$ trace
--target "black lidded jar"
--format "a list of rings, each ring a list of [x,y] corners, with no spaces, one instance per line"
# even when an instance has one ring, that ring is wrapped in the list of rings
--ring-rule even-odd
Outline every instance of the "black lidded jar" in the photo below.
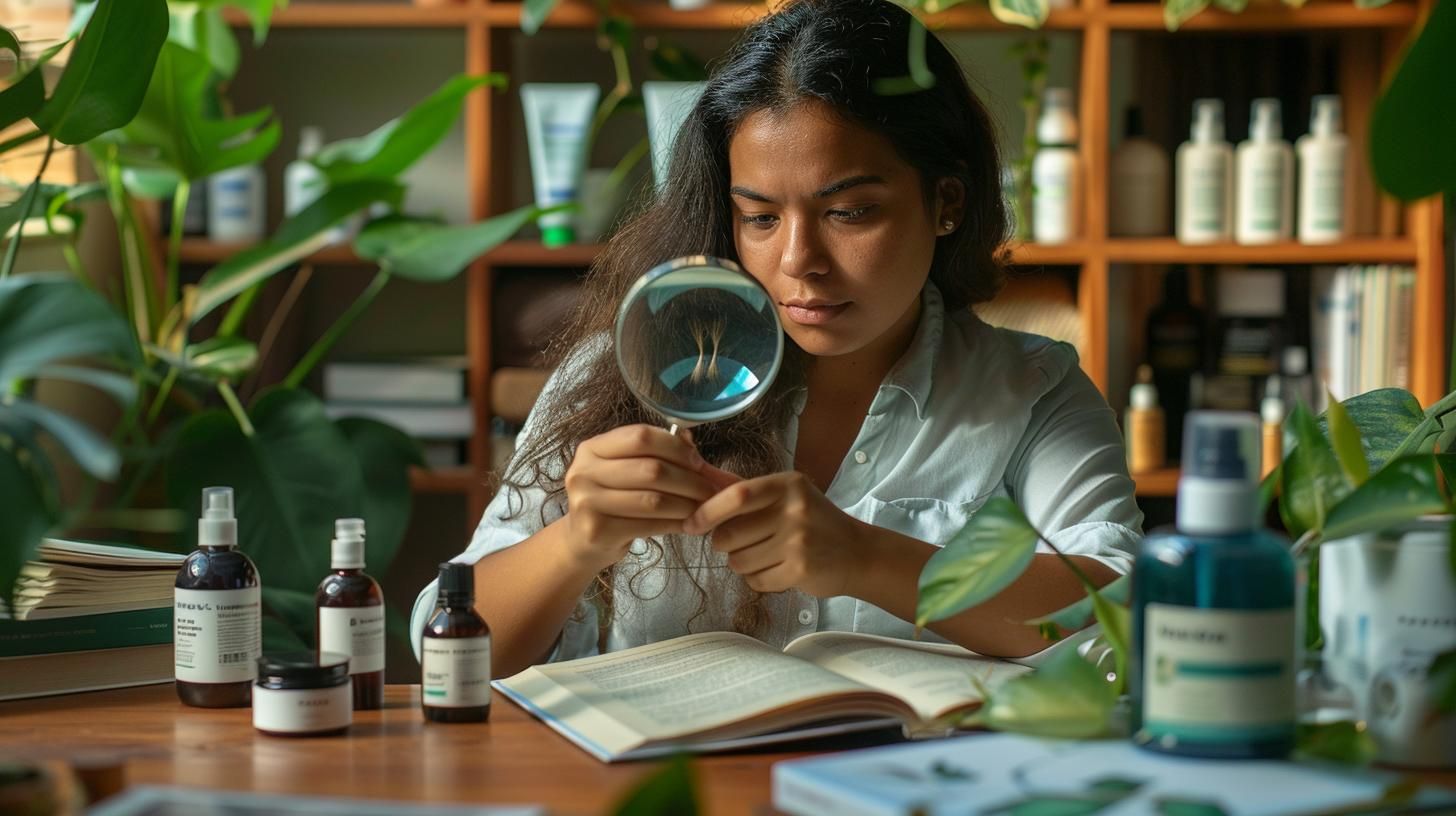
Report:
[[[257,676],[252,705],[254,728],[265,734],[284,737],[324,736],[344,733],[352,723],[351,687],[348,656],[330,653],[296,652],[264,655],[257,660]]]
[[[237,549],[237,532],[232,487],[210,487],[203,490],[202,515],[198,523],[198,549],[188,556],[179,570],[174,587],[174,664],[177,695],[184,704],[206,708],[245,707],[250,704],[257,659],[261,654],[261,588],[256,568],[250,559]]]
[[[485,621],[474,609],[474,573],[471,565],[447,563],[440,565],[437,607],[424,628],[421,653],[422,674],[421,703],[426,720],[447,723],[482,722],[488,720],[490,707],[490,631]]]
[[[315,595],[319,655],[329,652],[348,656],[352,681],[353,711],[378,709],[382,706],[385,670],[385,609],[382,591],[376,580],[364,572],[365,560],[364,520],[355,518],[335,520],[335,538],[331,544],[331,573],[323,579]]]

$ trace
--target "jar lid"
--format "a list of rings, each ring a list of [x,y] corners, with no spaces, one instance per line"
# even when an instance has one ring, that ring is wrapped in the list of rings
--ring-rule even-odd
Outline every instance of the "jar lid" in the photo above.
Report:
[[[348,681],[349,675],[348,656],[336,653],[292,652],[262,655],[257,661],[257,684],[289,688],[313,688],[340,685]]]

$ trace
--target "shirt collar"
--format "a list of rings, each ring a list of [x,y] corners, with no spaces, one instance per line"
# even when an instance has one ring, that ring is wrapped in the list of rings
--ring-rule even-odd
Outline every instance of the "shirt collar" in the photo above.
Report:
[[[869,410],[870,415],[882,414],[888,410],[886,399],[892,391],[899,391],[910,398],[916,409],[917,418],[922,422],[926,419],[933,377],[944,330],[944,301],[939,289],[933,282],[927,281],[921,294],[921,311],[916,331],[907,350],[886,376]],[[791,392],[795,415],[801,415],[807,399],[807,387],[799,386]]]

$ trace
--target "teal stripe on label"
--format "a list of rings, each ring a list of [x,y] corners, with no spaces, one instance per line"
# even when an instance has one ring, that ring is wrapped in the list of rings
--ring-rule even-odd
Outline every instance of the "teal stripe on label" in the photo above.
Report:
[[[1284,663],[1276,662],[1237,664],[1219,664],[1188,662],[1179,662],[1176,669],[1179,674],[1201,677],[1277,677],[1284,673]]]
[[[425,696],[430,697],[443,697],[447,696],[447,691],[443,689],[434,690],[430,689],[425,689],[424,692]]]
[[[1143,731],[1154,738],[1171,736],[1177,739],[1207,743],[1243,743],[1289,737],[1293,734],[1294,723],[1257,726],[1198,725],[1150,720],[1144,723]]]

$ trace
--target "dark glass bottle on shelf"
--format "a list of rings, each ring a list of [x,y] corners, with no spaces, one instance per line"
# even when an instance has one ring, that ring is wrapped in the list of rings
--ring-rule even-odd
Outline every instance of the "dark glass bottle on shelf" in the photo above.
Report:
[[[383,700],[385,665],[385,630],[383,593],[377,581],[363,571],[365,564],[365,523],[361,518],[336,519],[334,539],[331,544],[331,573],[320,583],[315,596],[319,654],[343,654],[349,658],[349,671],[352,682],[353,711],[379,709]]]
[[[1175,461],[1181,454],[1184,416],[1197,405],[1190,404],[1194,377],[1203,370],[1205,362],[1206,336],[1204,312],[1192,304],[1189,295],[1189,273],[1186,267],[1176,266],[1169,269],[1164,279],[1162,301],[1149,313],[1146,337],[1147,360],[1153,371],[1153,382],[1157,389],[1165,414],[1165,449],[1169,458]]]
[[[490,707],[490,631],[486,622],[474,609],[474,572],[470,565],[446,563],[440,566],[437,605],[423,632],[421,655],[422,672],[421,703],[425,718],[430,721],[449,723],[482,722],[488,720]]]
[[[187,705],[212,708],[249,706],[257,661],[261,653],[261,587],[256,568],[248,557],[236,549],[237,532],[232,489],[228,487],[210,487],[203,490],[202,516],[199,520],[198,549],[187,557],[177,574],[174,592],[174,665],[177,695]]]

